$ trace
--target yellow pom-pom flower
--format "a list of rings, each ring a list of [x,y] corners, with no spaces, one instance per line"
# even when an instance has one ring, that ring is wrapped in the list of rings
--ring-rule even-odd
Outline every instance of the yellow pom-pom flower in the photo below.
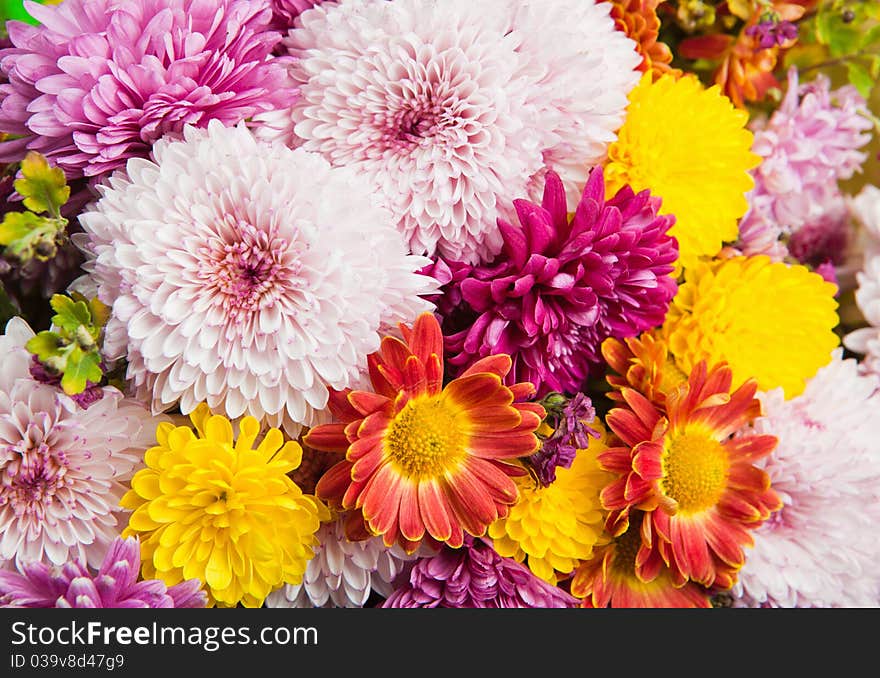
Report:
[[[678,78],[668,74],[653,82],[650,74],[646,74],[631,92],[625,120],[616,141],[610,146],[605,170],[606,190],[610,196],[628,183],[636,192],[647,189],[662,200],[660,214],[673,214],[676,220],[669,233],[677,238],[679,245],[679,263],[685,267],[692,265],[699,257],[714,257],[726,242],[734,241],[738,236],[738,220],[748,209],[746,194],[755,184],[748,171],[759,164],[761,157],[751,152],[753,135],[745,126],[748,121],[748,113],[735,107],[716,85],[706,89],[693,74]]]
[[[771,261],[768,256],[738,257],[702,265],[686,273],[685,279],[671,305],[662,332],[678,367],[688,375],[700,360],[712,365],[725,360],[732,369],[734,386],[738,386],[751,376],[757,380],[759,390],[766,391],[782,386],[786,399],[799,395],[819,368],[829,363],[840,340],[833,330],[839,321],[834,285],[803,266]]]
[[[487,531],[495,549],[500,555],[525,563],[535,575],[546,581],[554,584],[575,570],[581,561],[590,558],[594,547],[608,540],[603,529],[607,512],[601,508],[600,493],[604,486],[613,480],[614,476],[601,469],[597,460],[598,455],[607,449],[607,432],[597,419],[589,426],[600,433],[599,439],[591,437],[588,448],[578,450],[570,468],[556,468],[556,480],[547,486],[536,486],[529,478],[520,481],[520,499],[511,508],[508,516],[494,522]]]
[[[261,430],[255,417],[242,418],[236,440],[229,419],[211,413],[203,403],[190,416],[195,429],[164,422],[157,427],[157,445],[145,453],[145,468],[136,473],[120,505],[133,511],[123,536],[140,536],[144,578],[159,578],[169,586],[194,577],[202,580],[211,605],[260,607],[268,594],[283,584],[299,584],[317,541],[315,534],[329,510],[313,496],[304,495],[288,474],[299,466],[303,452],[296,441],[285,441],[279,429],[269,429],[255,450],[253,446]]]

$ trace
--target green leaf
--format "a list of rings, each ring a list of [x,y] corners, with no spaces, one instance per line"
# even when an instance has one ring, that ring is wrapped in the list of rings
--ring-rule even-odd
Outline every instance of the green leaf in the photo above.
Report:
[[[43,217],[29,212],[6,212],[0,225],[0,245],[6,247],[8,252],[22,261],[26,261],[32,258],[47,260],[55,255],[59,240],[63,238],[62,234],[66,225],[66,220]]]
[[[88,382],[99,383],[102,378],[103,374],[99,366],[101,358],[93,352],[84,352],[75,346],[68,356],[67,362],[61,382],[62,389],[69,395],[81,393],[86,389]]]
[[[90,312],[92,325],[100,329],[106,324],[110,317],[112,308],[95,297],[90,300],[84,295],[76,291],[73,291],[69,294],[74,301],[81,301],[86,303]]]
[[[92,324],[92,317],[87,304],[83,301],[75,301],[71,298],[64,295],[54,294],[50,301],[51,308],[56,311],[56,315],[52,319],[52,323],[56,326],[63,329],[74,336],[81,325],[87,328]]]
[[[33,337],[25,344],[25,348],[31,353],[36,355],[39,360],[43,362],[58,354],[59,349],[63,342],[59,335],[50,331],[42,331]]]
[[[59,168],[50,166],[46,158],[35,151],[30,151],[21,162],[21,169],[22,177],[14,181],[14,188],[23,196],[25,208],[37,213],[44,212],[56,217],[60,216],[60,208],[68,201],[70,194],[70,188],[67,184],[63,171]]]
[[[7,246],[12,245],[15,241],[27,238],[31,233],[44,225],[45,219],[30,212],[7,212],[4,216],[3,221],[0,225],[0,245]]]
[[[875,83],[875,79],[864,65],[856,61],[848,61],[846,65],[849,82],[856,87],[860,94],[866,99],[870,98],[871,92]]]

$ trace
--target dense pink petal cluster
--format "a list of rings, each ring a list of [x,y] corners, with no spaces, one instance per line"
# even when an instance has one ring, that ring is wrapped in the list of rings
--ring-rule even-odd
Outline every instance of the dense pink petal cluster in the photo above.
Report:
[[[860,149],[869,142],[872,123],[862,113],[868,108],[865,99],[850,84],[831,91],[829,79],[821,74],[810,82],[799,84],[797,70],[793,67],[789,72],[787,92],[779,107],[764,125],[756,125],[753,151],[762,157],[762,162],[753,172],[755,186],[749,197],[750,208],[740,224],[741,251],[745,254],[774,254],[780,258],[785,254],[775,243],[780,236],[793,233],[806,224],[821,223],[827,213],[834,211],[841,198],[838,182],[852,177],[861,167],[868,155]]]
[[[302,94],[290,109],[257,115],[255,125],[262,138],[319,153],[335,166],[344,165],[356,170],[392,212],[413,253],[443,256],[472,263],[491,259],[502,248],[495,217],[509,209],[504,195],[539,195],[545,169],[558,171],[573,201],[580,192],[590,167],[602,161],[624,118],[628,94],[639,78],[636,44],[615,28],[608,3],[591,0],[482,0],[478,3],[468,0],[344,0],[323,3],[299,16],[280,44],[293,59],[290,74]]]
[[[85,409],[55,386],[37,381],[31,372],[31,355],[23,346],[35,335],[25,321],[17,317],[10,320],[0,340],[0,569],[8,569],[17,564],[40,560],[58,566],[73,559],[95,565],[113,539],[121,532],[125,519],[118,504],[134,471],[140,466],[145,450],[155,442],[155,426],[165,418],[153,418],[148,410],[113,387],[100,387],[101,394]]]
[[[434,275],[446,282],[442,295],[461,300],[455,307],[441,303],[450,364],[463,368],[479,358],[498,353],[510,354],[514,362],[511,379],[535,383],[539,396],[550,391],[578,392],[592,367],[601,362],[600,345],[608,337],[626,338],[661,324],[677,286],[671,274],[678,256],[677,241],[667,233],[675,217],[657,214],[661,200],[645,191],[636,194],[626,185],[606,202],[603,172],[597,167],[590,175],[573,217],[569,222],[563,183],[554,171],[547,174],[541,206],[525,200],[514,200],[519,226],[499,219],[498,226],[504,242],[503,250],[491,264],[468,266],[458,261],[434,266]]]
[[[28,11],[43,24],[39,26],[9,21],[9,35],[15,47],[0,51],[0,69],[9,81],[0,87],[0,129],[18,137],[0,144],[0,162],[19,161],[28,149],[39,151],[71,177],[104,175],[124,165],[127,158],[147,156],[153,143],[166,133],[179,133],[186,124],[204,126],[214,118],[230,126],[261,112],[292,104],[296,93],[286,79],[284,59],[267,59],[281,34],[268,30],[273,13],[268,0],[68,0],[54,7],[27,2]]]
[[[198,608],[205,607],[207,599],[198,579],[191,579],[170,587],[160,580],[138,580],[141,560],[139,542],[134,537],[126,539],[116,538],[110,546],[98,571],[93,574],[84,562],[70,561],[59,567],[53,567],[41,562],[30,562],[23,565],[20,572],[0,571],[0,605],[7,607],[28,608]]]
[[[436,555],[421,559],[413,566],[407,583],[399,584],[382,606],[386,608],[571,608],[577,606],[578,601],[563,590],[536,577],[528,568],[512,559],[501,557],[488,543],[468,537],[463,547],[457,549],[445,548]]]
[[[273,15],[273,27],[285,32],[293,26],[294,19],[303,12],[317,5],[321,4],[322,0],[271,0]]]

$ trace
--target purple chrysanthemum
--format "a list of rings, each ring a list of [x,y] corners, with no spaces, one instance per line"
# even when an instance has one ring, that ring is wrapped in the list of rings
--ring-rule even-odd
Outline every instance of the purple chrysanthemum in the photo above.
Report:
[[[31,562],[23,565],[20,572],[0,571],[0,605],[7,607],[28,608],[194,608],[205,607],[207,600],[199,579],[191,579],[170,587],[160,580],[138,580],[141,560],[139,541],[134,537],[126,539],[118,538],[111,544],[99,570],[94,574],[83,562],[73,561],[55,567],[41,562]]]
[[[468,537],[463,547],[458,549],[445,548],[436,555],[418,560],[410,572],[409,581],[397,587],[382,606],[386,608],[568,608],[577,606],[578,601],[563,590],[536,577],[528,568],[512,559],[501,557],[488,543]]]
[[[28,11],[43,24],[38,26],[12,21],[7,25],[14,47],[0,52],[0,68],[10,81],[0,87],[0,130],[19,137],[0,144],[0,162],[19,161],[29,149],[41,152],[72,177],[104,175],[124,165],[128,157],[146,157],[153,143],[167,133],[179,133],[186,124],[204,126],[213,118],[231,126],[260,112],[291,105],[296,93],[288,84],[283,59],[267,59],[281,35],[268,29],[273,14],[269,0],[67,0],[54,7],[25,2]]]
[[[626,338],[661,324],[677,286],[671,275],[678,255],[677,241],[667,233],[675,217],[656,214],[661,200],[645,191],[635,194],[627,185],[606,202],[602,168],[593,169],[570,224],[562,181],[554,172],[548,172],[541,206],[522,199],[513,201],[521,225],[514,226],[499,218],[498,227],[505,243],[502,252],[491,264],[471,266],[465,272],[460,261],[432,267],[435,274],[450,279],[443,293],[461,297],[461,305],[444,316],[447,354],[451,365],[466,367],[475,360],[496,353],[510,354],[515,364],[510,379],[534,383],[540,396],[552,391],[571,393],[580,391],[591,367],[601,362],[600,343],[608,337]]]

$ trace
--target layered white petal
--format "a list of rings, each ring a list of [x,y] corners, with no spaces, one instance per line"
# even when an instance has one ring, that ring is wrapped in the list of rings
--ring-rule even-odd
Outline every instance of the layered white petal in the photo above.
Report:
[[[154,148],[154,161],[132,160],[126,174],[116,173],[80,219],[88,238],[80,242],[91,264],[86,278],[95,284],[99,297],[114,308],[107,332],[111,352],[128,358],[127,376],[138,396],[158,413],[178,405],[185,415],[201,402],[233,419],[248,414],[271,426],[283,426],[291,435],[325,420],[328,388],[343,389],[355,383],[366,366],[366,356],[378,349],[381,329],[388,324],[413,321],[418,314],[433,307],[420,296],[436,291],[437,281],[417,273],[429,260],[408,253],[389,213],[374,201],[370,189],[352,169],[331,167],[320,155],[257,141],[243,124],[231,129],[213,121],[206,130],[186,129],[183,140],[163,140]]]

